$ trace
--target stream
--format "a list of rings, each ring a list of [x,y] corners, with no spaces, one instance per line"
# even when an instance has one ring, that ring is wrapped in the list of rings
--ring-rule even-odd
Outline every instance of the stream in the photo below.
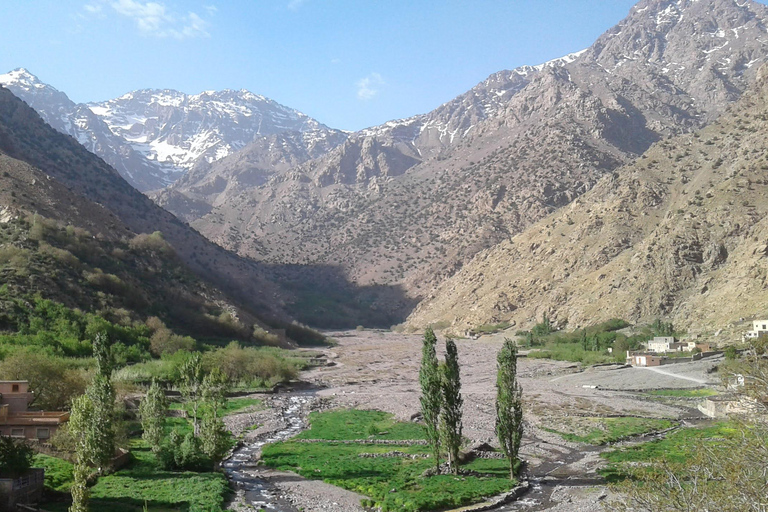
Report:
[[[263,446],[267,444],[285,440],[298,434],[304,427],[302,412],[305,406],[313,400],[314,393],[310,392],[286,394],[282,396],[284,403],[280,412],[285,426],[281,429],[272,433],[266,437],[237,448],[229,458],[223,463],[222,467],[233,487],[244,492],[244,499],[247,504],[252,506],[257,510],[263,509],[278,512],[298,512],[297,508],[281,497],[277,491],[266,481],[258,476],[260,471],[257,465],[258,457]]]

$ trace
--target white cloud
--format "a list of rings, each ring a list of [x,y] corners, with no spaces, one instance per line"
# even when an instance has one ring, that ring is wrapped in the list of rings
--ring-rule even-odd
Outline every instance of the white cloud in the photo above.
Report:
[[[377,96],[380,89],[385,83],[382,77],[379,73],[374,72],[356,82],[358,100],[370,100]]]
[[[102,9],[102,5],[98,4],[85,4],[83,7],[85,11],[89,13],[89,14],[96,15],[101,13]]]
[[[170,37],[180,40],[197,37],[210,37],[208,29],[210,23],[194,12],[189,12],[185,17],[172,12],[162,3],[149,1],[145,2],[138,0],[113,0],[111,5],[115,12],[133,20],[142,34],[163,38]],[[205,6],[206,11],[211,15],[216,10],[215,6]]]
[[[290,0],[290,1],[287,6],[289,10],[294,11],[296,11],[300,9],[308,0]]]

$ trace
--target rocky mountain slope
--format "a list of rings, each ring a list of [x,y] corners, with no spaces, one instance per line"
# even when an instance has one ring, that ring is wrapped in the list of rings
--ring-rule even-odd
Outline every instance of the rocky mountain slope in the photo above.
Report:
[[[754,88],[715,123],[698,132],[657,142],[638,161],[602,179],[591,191],[517,236],[477,255],[469,264],[435,291],[433,298],[420,304],[408,322],[414,327],[440,321],[459,331],[482,323],[508,321],[526,327],[546,314],[571,326],[582,326],[617,317],[635,321],[666,317],[694,332],[713,330],[752,315],[764,315],[768,296],[768,156],[768,67],[764,66]]]
[[[35,213],[83,229],[104,240],[128,240],[139,234],[160,232],[186,266],[218,290],[223,290],[233,311],[237,310],[246,323],[253,323],[257,317],[268,319],[285,319],[282,291],[269,279],[269,272],[253,263],[242,259],[209,242],[128,184],[117,172],[70,137],[56,131],[42,120],[38,114],[8,90],[0,87],[0,161],[3,165],[1,200],[2,217],[7,220]]]
[[[414,299],[429,297],[436,286],[482,250],[507,239],[590,189],[601,177],[630,162],[659,139],[703,127],[741,95],[768,54],[768,7],[748,0],[643,0],[618,24],[586,50],[543,65],[500,72],[430,113],[354,133],[329,153],[299,165],[236,162],[237,154],[214,163],[205,175],[171,187],[164,205],[187,220],[202,215],[191,225],[222,246],[264,261],[303,264],[338,264],[359,285],[398,284]],[[235,183],[232,177],[247,171],[257,179]]]
[[[142,90],[129,93],[115,99],[97,103],[75,104],[63,93],[44,83],[25,69],[18,69],[0,76],[0,82],[35,109],[54,128],[75,138],[90,151],[101,157],[112,166],[132,185],[142,191],[159,189],[172,183],[195,166],[207,164],[239,150],[258,137],[291,132],[308,133],[305,137],[291,135],[304,144],[297,150],[300,155],[314,144],[339,143],[345,138],[343,132],[331,129],[295,110],[283,106],[267,98],[242,90],[207,91],[197,95],[189,95],[173,90]]]

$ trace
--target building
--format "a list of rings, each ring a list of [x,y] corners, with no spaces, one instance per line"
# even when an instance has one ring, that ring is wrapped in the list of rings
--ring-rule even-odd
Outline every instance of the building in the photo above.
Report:
[[[651,340],[647,342],[647,349],[649,352],[662,353],[672,351],[679,351],[679,344],[676,343],[674,337],[668,336],[670,337],[655,337]]]
[[[752,323],[752,329],[744,333],[741,340],[745,341],[748,339],[752,339],[760,337],[762,335],[768,335],[768,320],[754,320]]]
[[[34,393],[29,391],[29,385],[27,381],[0,381],[0,435],[46,442],[61,425],[69,420],[69,412],[50,412],[29,410],[29,405],[34,398]]]
[[[662,357],[658,355],[654,354],[646,353],[632,353],[628,351],[627,354],[627,364],[634,366],[648,367],[651,366],[661,366],[662,362]]]

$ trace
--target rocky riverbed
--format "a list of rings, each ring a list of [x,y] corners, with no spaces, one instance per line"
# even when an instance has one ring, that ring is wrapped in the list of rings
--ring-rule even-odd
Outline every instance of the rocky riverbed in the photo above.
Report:
[[[717,361],[703,361],[664,367],[665,374],[637,368],[603,367],[585,370],[572,363],[520,358],[519,375],[525,398],[526,437],[521,451],[532,477],[532,490],[518,503],[504,506],[496,510],[595,510],[599,502],[611,498],[596,472],[603,463],[598,453],[604,449],[567,441],[541,427],[571,416],[603,417],[624,415],[649,418],[680,419],[694,414],[689,404],[650,400],[638,390],[665,388],[688,388],[718,384],[716,375],[707,372]],[[244,445],[255,446],[291,430],[293,418],[303,418],[313,409],[343,407],[381,410],[392,413],[401,420],[410,421],[419,411],[418,370],[421,346],[420,336],[378,331],[348,331],[328,333],[339,342],[336,346],[322,350],[329,363],[302,373],[302,380],[316,386],[316,391],[283,392],[266,397],[264,410],[228,417],[228,426],[233,432],[244,433]],[[503,338],[490,336],[474,340],[458,340],[464,402],[464,435],[474,442],[494,442],[495,359]],[[352,512],[362,511],[359,495],[316,481],[310,481],[293,474],[276,472],[256,466],[249,468],[250,475],[261,479],[281,503],[297,510]],[[298,395],[303,397],[296,414],[286,416],[285,410]],[[249,499],[241,488],[231,508],[238,509]],[[248,463],[256,463],[259,449],[248,451]]]

